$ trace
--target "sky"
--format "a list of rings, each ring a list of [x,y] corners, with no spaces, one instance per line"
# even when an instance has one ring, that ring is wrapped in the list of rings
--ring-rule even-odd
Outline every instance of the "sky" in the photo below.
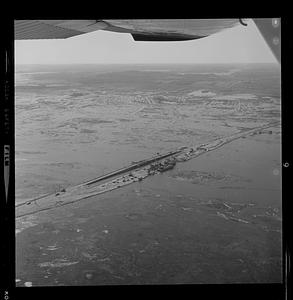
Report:
[[[252,20],[248,20],[248,26],[239,25],[233,28],[225,30],[214,35],[199,40],[175,42],[135,42],[130,34],[99,31],[89,33],[67,39],[53,40],[25,40],[15,41],[15,64],[22,64],[97,64],[122,63],[120,64],[135,63],[233,63],[275,63],[277,62],[263,38]]]

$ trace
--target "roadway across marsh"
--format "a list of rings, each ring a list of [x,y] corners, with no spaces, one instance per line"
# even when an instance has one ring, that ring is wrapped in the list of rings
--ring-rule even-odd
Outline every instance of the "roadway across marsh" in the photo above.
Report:
[[[196,146],[190,147],[181,147],[178,149],[140,161],[120,169],[83,183],[63,189],[56,193],[42,196],[16,205],[16,218],[18,218],[47,210],[52,209],[72,203],[97,195],[102,194],[144,179],[148,176],[158,174],[173,168],[177,162],[181,162],[189,160],[218,148],[237,139],[258,133],[265,129],[279,125],[279,122],[273,122],[264,125],[225,137],[219,138],[210,142]]]

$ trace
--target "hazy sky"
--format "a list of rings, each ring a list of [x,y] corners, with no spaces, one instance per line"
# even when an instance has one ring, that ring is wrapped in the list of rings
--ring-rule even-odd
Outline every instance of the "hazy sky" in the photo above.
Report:
[[[15,64],[60,64],[83,63],[231,63],[252,63],[277,62],[252,20],[250,20],[247,27],[240,25],[216,34],[206,38],[191,41],[171,42],[135,42],[130,34],[125,34],[101,31],[94,32],[61,40],[41,40],[15,41]]]

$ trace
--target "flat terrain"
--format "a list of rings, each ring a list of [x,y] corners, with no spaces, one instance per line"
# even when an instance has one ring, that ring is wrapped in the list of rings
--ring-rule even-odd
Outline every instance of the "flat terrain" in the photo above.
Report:
[[[263,283],[282,282],[282,250],[281,171],[280,164],[281,126],[275,126],[262,133],[237,140],[187,162],[178,163],[174,169],[111,192],[51,210],[16,219],[16,277],[18,287],[30,281],[33,286],[70,285],[210,283]],[[245,66],[196,66],[124,67],[127,69],[102,69],[86,66],[77,70],[72,66],[59,69],[52,67],[27,67],[16,72],[16,199],[17,203],[82,182],[161,152],[166,152],[177,147],[201,144],[215,138],[236,133],[280,119],[280,97],[279,70],[274,66],[267,65]]]

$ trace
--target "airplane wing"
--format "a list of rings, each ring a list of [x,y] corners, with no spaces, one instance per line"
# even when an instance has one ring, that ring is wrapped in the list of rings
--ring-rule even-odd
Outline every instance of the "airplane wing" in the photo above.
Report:
[[[106,20],[15,20],[15,40],[40,39],[63,39],[99,30],[131,34],[135,41],[182,41],[203,38],[221,31],[235,26],[239,24],[246,25],[239,19],[108,19]],[[275,19],[268,18],[264,19],[253,19],[258,29],[264,38],[280,64],[281,56],[280,39],[281,35],[280,30],[280,19]]]
[[[15,40],[36,39],[63,39],[99,30],[101,30],[131,34],[135,41],[178,41],[202,38],[239,24],[239,19],[122,19],[107,20],[15,20]]]

